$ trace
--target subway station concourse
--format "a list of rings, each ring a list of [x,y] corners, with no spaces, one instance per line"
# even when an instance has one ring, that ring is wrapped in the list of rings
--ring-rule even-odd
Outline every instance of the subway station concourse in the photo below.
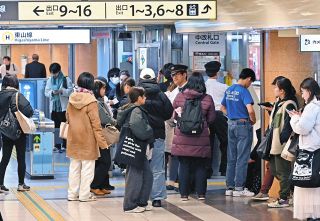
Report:
[[[109,80],[108,71],[115,67],[126,72],[138,83],[141,70],[151,67],[160,83],[164,83],[159,74],[167,63],[188,65],[188,77],[193,72],[200,72],[207,81],[205,63],[218,60],[221,64],[216,80],[230,86],[238,81],[242,68],[251,68],[255,73],[256,79],[252,84],[251,93],[255,102],[254,110],[258,120],[253,127],[257,134],[253,139],[252,150],[268,126],[269,115],[256,104],[263,102],[271,102],[275,100],[272,83],[274,78],[281,75],[289,79],[297,91],[299,103],[303,104],[299,87],[303,79],[311,77],[320,82],[320,7],[319,0],[220,0],[180,1],[136,0],[128,1],[98,0],[58,1],[0,0],[0,57],[9,56],[15,73],[19,80],[19,90],[28,100],[35,111],[37,131],[31,134],[27,134],[25,183],[31,187],[30,191],[18,191],[17,152],[14,147],[5,175],[4,184],[10,191],[0,191],[0,211],[4,221],[65,221],[183,221],[286,221],[295,220],[293,214],[292,196],[288,199],[290,206],[283,208],[270,208],[267,204],[279,199],[280,182],[275,178],[269,192],[270,200],[258,201],[248,197],[240,197],[226,196],[226,173],[219,168],[222,160],[219,139],[215,136],[207,184],[207,192],[204,200],[191,192],[188,201],[182,201],[177,182],[166,190],[167,197],[161,200],[161,207],[153,207],[151,211],[140,213],[124,213],[123,208],[125,189],[125,170],[112,162],[109,170],[110,184],[116,188],[109,194],[98,196],[95,202],[68,201],[68,180],[70,160],[66,155],[63,141],[51,118],[50,99],[45,96],[47,80],[51,77],[49,66],[55,62],[61,64],[61,72],[70,79],[70,83],[74,88],[81,72],[91,72],[95,78],[104,78]],[[255,161],[256,168],[248,170],[250,190],[258,194],[266,168],[266,161],[259,159]],[[43,77],[29,77],[26,65],[33,61],[34,54],[38,55],[39,62],[44,63],[46,71]],[[0,68],[0,85],[6,72],[4,63]],[[115,156],[117,145],[110,146],[111,159]],[[168,186],[171,170],[167,169],[166,173]],[[0,156],[4,155],[1,149]]]

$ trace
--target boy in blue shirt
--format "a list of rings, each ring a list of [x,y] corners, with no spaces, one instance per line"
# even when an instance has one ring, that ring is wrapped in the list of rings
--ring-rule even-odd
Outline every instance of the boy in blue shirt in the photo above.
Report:
[[[227,168],[226,178],[227,189],[225,194],[228,196],[240,197],[241,196],[249,197],[254,196],[254,193],[247,190],[244,187],[246,179],[248,162],[250,155],[251,147],[253,139],[253,129],[252,125],[254,125],[256,121],[255,113],[253,107],[254,102],[249,91],[247,89],[256,79],[254,71],[248,68],[242,70],[237,84],[233,85],[226,90],[224,97],[222,101],[221,111],[225,113],[228,117],[228,137]]]

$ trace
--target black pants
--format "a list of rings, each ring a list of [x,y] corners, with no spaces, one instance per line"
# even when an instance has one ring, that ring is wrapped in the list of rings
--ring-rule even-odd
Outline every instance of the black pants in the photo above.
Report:
[[[4,178],[7,166],[10,160],[11,154],[12,154],[13,146],[17,147],[16,148],[16,152],[18,165],[18,172],[19,184],[23,184],[24,182],[26,166],[25,160],[26,144],[26,135],[22,134],[20,138],[18,140],[14,141],[4,136],[2,136],[3,140],[3,151],[2,158],[0,164],[0,185],[4,185]]]
[[[206,164],[207,160],[205,158],[195,157],[179,157],[180,166],[179,167],[179,187],[181,196],[189,196],[192,183],[193,179],[195,184],[195,190],[198,195],[205,195],[206,193],[207,185],[206,168]],[[194,179],[190,175],[193,174]]]
[[[51,115],[51,119],[54,121],[55,127],[56,128],[60,128],[61,121],[62,122],[66,122],[66,111],[60,112],[58,112],[52,111]],[[63,139],[63,145],[66,149],[66,141],[67,140]],[[61,147],[61,143],[60,145],[56,145],[59,150]]]
[[[215,122],[209,125],[210,133],[210,140],[212,150],[214,147],[214,142],[215,136],[216,134],[218,138],[220,143],[221,159],[219,172],[226,174],[227,162],[227,156],[228,136],[228,125],[226,117],[225,117],[221,111],[216,111],[216,117]]]
[[[95,165],[95,172],[93,181],[91,184],[91,188],[94,189],[103,189],[107,188],[110,184],[109,181],[109,177],[108,172],[111,165],[111,159],[110,150],[108,149],[100,149],[100,154],[101,156],[96,160]]]

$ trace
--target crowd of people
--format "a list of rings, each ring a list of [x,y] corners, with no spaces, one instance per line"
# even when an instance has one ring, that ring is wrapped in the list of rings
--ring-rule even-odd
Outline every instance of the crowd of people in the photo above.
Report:
[[[293,186],[292,182],[293,162],[283,158],[281,154],[294,133],[299,136],[299,149],[313,151],[320,149],[320,89],[318,84],[313,78],[307,78],[301,83],[300,88],[305,105],[299,107],[296,91],[289,79],[280,75],[272,82],[276,102],[260,105],[270,113],[269,129],[272,133],[269,155],[262,186],[258,192],[248,189],[248,178],[251,174],[247,167],[251,161],[261,162],[259,158],[251,159],[259,144],[252,148],[254,133],[253,126],[256,122],[255,102],[249,88],[256,79],[255,72],[247,67],[241,71],[238,81],[230,86],[217,81],[221,65],[217,60],[205,64],[207,79],[199,72],[188,73],[188,67],[180,64],[166,64],[157,74],[150,68],[141,69],[137,83],[128,72],[115,68],[110,69],[106,78],[102,77],[95,78],[91,73],[85,72],[81,73],[74,88],[70,79],[64,76],[58,63],[51,64],[49,68],[51,76],[47,81],[44,95],[50,99],[50,113],[57,129],[62,122],[67,122],[69,126],[67,139],[61,145],[55,147],[60,151],[66,150],[66,155],[70,158],[68,200],[86,202],[96,200],[96,196],[108,194],[115,188],[110,184],[108,171],[112,163],[111,148],[119,149],[126,145],[121,139],[128,130],[138,140],[144,156],[137,164],[129,163],[124,165],[117,162],[118,166],[125,169],[125,192],[123,208],[126,213],[139,213],[150,210],[154,207],[162,207],[161,203],[167,196],[167,190],[178,190],[182,201],[187,201],[193,192],[199,200],[205,200],[207,193],[207,180],[212,174],[212,153],[214,142],[218,139],[221,153],[220,174],[226,177],[226,196],[239,197],[252,197],[256,200],[269,200],[268,192],[273,182],[273,176],[280,181],[279,199],[267,205],[272,208],[290,207],[290,199],[293,194],[294,217],[300,219],[320,219],[320,187],[308,188]],[[34,114],[29,102],[19,92],[19,104],[15,103],[15,95],[19,89],[19,83],[15,74],[8,72],[15,67],[5,65],[0,100],[0,112],[1,119],[8,111],[15,111],[18,107],[28,118]],[[2,134],[3,146],[3,154],[0,166],[0,192],[9,191],[4,185],[4,174],[10,158],[13,146],[17,147],[19,191],[26,191],[30,189],[24,182],[26,136],[22,131],[19,139],[13,140]],[[106,135],[102,130],[109,125],[117,127],[120,132],[119,143],[108,143]],[[148,205],[148,200],[152,200],[152,205]],[[39,57],[33,56],[36,63]]]

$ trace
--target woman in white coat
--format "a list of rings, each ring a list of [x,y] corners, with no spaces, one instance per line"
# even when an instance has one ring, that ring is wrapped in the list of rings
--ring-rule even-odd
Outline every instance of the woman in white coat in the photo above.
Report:
[[[306,105],[303,112],[301,113],[295,111],[291,112],[292,117],[290,122],[294,132],[300,135],[299,140],[299,148],[310,151],[314,151],[320,148],[320,88],[317,82],[312,78],[307,78],[301,83],[300,87],[302,94],[302,96],[305,101]],[[294,193],[294,218],[302,220],[306,219],[309,220],[320,220],[320,188],[303,188],[295,186]]]

